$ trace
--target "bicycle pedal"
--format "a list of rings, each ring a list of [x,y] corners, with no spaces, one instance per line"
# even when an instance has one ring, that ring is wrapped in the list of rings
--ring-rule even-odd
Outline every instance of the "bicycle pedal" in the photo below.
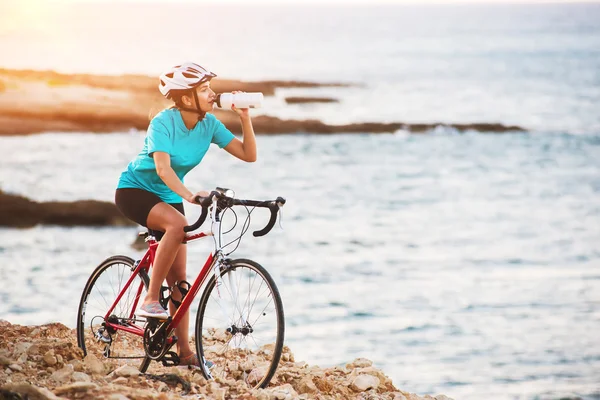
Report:
[[[161,360],[163,366],[167,367],[176,366],[180,364],[180,359],[177,353],[170,351],[165,354]]]
[[[147,320],[152,320],[157,321],[162,323],[163,322],[167,321],[168,319],[169,318],[155,317],[146,317]]]
[[[162,323],[166,321],[169,321],[171,317],[163,318],[165,317],[155,317],[145,316],[147,322],[150,323]]]

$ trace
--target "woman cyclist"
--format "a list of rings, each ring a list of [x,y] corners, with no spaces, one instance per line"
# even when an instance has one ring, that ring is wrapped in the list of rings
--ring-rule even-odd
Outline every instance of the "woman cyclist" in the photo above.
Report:
[[[256,143],[251,118],[247,109],[232,108],[240,117],[243,136],[242,140],[238,139],[211,113],[216,95],[210,88],[210,80],[217,75],[194,63],[185,63],[172,68],[160,75],[159,90],[164,96],[174,102],[174,106],[159,113],[150,122],[143,148],[120,176],[115,196],[115,202],[120,211],[129,219],[148,228],[159,241],[147,295],[137,313],[138,317],[167,318],[169,314],[159,303],[159,293],[164,279],[170,287],[186,279],[186,246],[182,243],[185,234],[183,228],[187,225],[182,199],[194,204],[196,196],[208,196],[207,191],[193,192],[184,185],[184,176],[202,160],[212,142],[244,162],[255,162],[257,154]],[[190,347],[188,334],[189,311],[183,318],[176,331],[180,365],[199,365],[198,357]],[[180,301],[182,296],[180,290],[173,290],[173,300]],[[175,311],[175,306],[169,302],[171,316]]]

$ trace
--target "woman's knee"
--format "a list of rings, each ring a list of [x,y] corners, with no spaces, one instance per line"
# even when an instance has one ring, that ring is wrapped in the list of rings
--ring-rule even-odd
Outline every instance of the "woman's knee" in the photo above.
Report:
[[[187,221],[184,216],[171,206],[165,203],[158,203],[149,213],[147,220],[147,224],[150,229],[159,230],[163,231],[172,235],[177,235],[182,237],[186,234],[182,229],[187,225]]]
[[[165,224],[165,233],[169,233],[178,235],[185,236],[184,227],[187,226],[187,221],[182,215],[178,215],[180,216],[174,217]]]

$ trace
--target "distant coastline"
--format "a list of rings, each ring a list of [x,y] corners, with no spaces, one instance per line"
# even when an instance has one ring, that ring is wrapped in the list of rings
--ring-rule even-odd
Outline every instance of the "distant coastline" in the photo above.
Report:
[[[100,133],[121,132],[133,129],[145,131],[151,115],[171,105],[157,90],[156,78],[140,75],[109,76],[81,74],[68,75],[50,71],[16,70],[0,69],[0,136],[23,135],[50,132],[81,132]],[[413,133],[422,133],[441,126],[463,131],[469,130],[488,133],[501,133],[527,130],[519,126],[509,126],[498,123],[412,123],[394,122],[388,123],[366,122],[336,125],[330,125],[317,120],[285,120],[271,116],[261,115],[253,118],[254,127],[257,134],[279,134],[302,133],[319,134],[342,133],[391,133],[401,130]],[[214,79],[212,86],[217,93],[235,90],[250,91],[260,91],[269,96],[274,94],[277,88],[289,88],[346,87],[350,85],[341,83],[320,83],[300,81],[271,81],[249,82],[232,80]],[[233,113],[214,109],[214,114],[234,133],[241,134],[241,125]],[[315,97],[293,99],[297,103],[319,103],[325,100]],[[329,103],[337,99],[327,99]]]

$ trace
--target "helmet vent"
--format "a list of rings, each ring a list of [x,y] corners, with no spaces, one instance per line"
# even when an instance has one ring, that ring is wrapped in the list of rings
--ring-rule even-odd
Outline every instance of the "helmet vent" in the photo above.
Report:
[[[170,93],[174,90],[178,91],[192,89],[205,82],[209,81],[217,75],[205,69],[201,66],[195,63],[187,62],[188,63],[183,63],[171,68],[160,75],[158,87],[163,96],[170,98]]]

